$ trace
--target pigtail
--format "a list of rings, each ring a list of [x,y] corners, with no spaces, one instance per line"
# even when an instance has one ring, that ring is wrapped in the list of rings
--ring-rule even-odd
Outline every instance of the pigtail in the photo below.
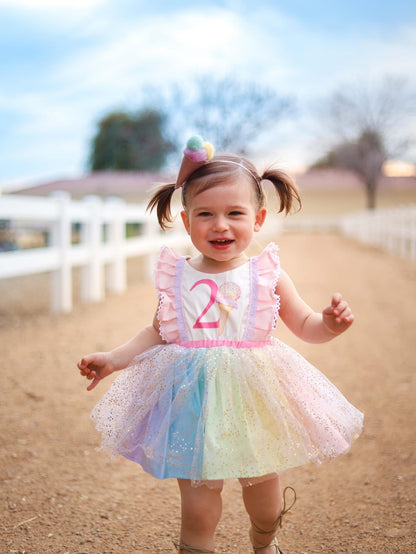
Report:
[[[297,186],[293,178],[281,170],[271,168],[264,172],[261,178],[263,180],[269,180],[273,185],[280,199],[280,206],[279,213],[284,211],[287,215],[291,211],[294,204],[296,202],[298,206],[298,210],[300,210],[302,202]]]
[[[147,206],[147,210],[151,212],[156,208],[157,217],[160,227],[165,231],[173,221],[171,209],[171,201],[173,194],[175,191],[175,184],[168,184],[160,187],[152,196],[149,201]]]

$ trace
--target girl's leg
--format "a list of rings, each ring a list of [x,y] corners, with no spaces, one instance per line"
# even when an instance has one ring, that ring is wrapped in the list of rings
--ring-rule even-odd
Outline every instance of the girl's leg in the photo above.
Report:
[[[222,498],[221,496],[222,488],[211,489],[204,485],[192,488],[190,480],[182,479],[178,479],[181,496],[181,538],[182,542],[195,548],[214,552],[214,534],[222,513]]]
[[[277,533],[277,526],[276,522],[282,510],[282,506],[279,477],[277,476],[254,485],[242,487],[243,498],[245,507],[252,523],[251,537],[254,547],[261,548],[261,554],[276,553],[276,548],[272,546],[268,547],[273,541]],[[261,533],[257,532],[260,530],[264,531]]]

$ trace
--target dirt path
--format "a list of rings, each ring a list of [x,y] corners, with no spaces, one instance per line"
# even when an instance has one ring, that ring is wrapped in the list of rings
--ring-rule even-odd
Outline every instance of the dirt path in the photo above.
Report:
[[[6,316],[1,319],[1,447],[0,468],[1,494],[0,553],[21,553],[92,553],[173,552],[172,539],[178,537],[179,505],[175,481],[160,482],[143,473],[137,465],[123,459],[112,460],[98,451],[99,439],[88,418],[91,408],[111,382],[106,382],[89,394],[75,369],[76,360],[84,353],[117,345],[150,320],[156,298],[151,285],[136,284],[121,297],[112,297],[102,304],[76,307],[73,314],[55,317],[44,315]],[[416,266],[332,235],[284,235],[280,240],[282,263],[293,277],[303,297],[318,310],[326,304],[329,294],[339,288],[350,301],[358,319],[349,333],[326,345],[307,345],[296,340],[280,325],[276,334],[296,348],[323,371],[366,416],[364,433],[349,454],[320,467],[308,466],[286,473],[283,480],[297,489],[298,503],[286,519],[279,541],[287,554],[314,553],[412,553],[416,551],[415,503],[416,493],[415,326]],[[229,482],[224,490],[224,514],[217,532],[218,553],[250,553],[247,518],[242,507],[238,482]]]

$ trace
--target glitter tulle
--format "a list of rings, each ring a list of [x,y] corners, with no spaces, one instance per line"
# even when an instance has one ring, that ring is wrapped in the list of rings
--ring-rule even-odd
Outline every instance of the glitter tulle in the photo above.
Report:
[[[244,487],[310,461],[318,463],[346,452],[361,431],[363,416],[325,376],[294,350],[271,335],[277,321],[280,299],[274,292],[281,269],[276,245],[270,244],[261,254],[238,268],[219,274],[205,274],[193,269],[184,258],[167,248],[163,248],[155,270],[155,284],[160,299],[158,314],[161,335],[167,344],[155,346],[134,359],[131,365],[120,374],[91,413],[97,429],[102,432],[102,448],[116,455],[122,455],[141,464],[145,471],[161,479],[171,477],[191,479],[195,485],[203,483],[216,488],[226,478],[239,478]],[[228,312],[223,319],[225,303]]]
[[[102,448],[116,455],[120,454],[141,464],[146,471],[158,478],[187,478],[197,482],[230,478],[253,478],[280,472],[311,461],[318,463],[346,452],[361,431],[362,416],[327,378],[293,349],[273,337],[270,345],[260,348],[187,348],[174,344],[155,347],[136,359],[134,364],[117,377],[110,389],[96,406],[92,414],[98,430],[102,431]]]

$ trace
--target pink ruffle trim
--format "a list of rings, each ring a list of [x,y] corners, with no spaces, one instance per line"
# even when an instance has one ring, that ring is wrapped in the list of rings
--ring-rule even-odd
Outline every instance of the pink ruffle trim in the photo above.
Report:
[[[175,294],[174,287],[176,268],[177,262],[180,256],[170,248],[165,246],[161,250],[156,265],[154,275],[154,283],[156,288],[159,292],[159,304],[157,314],[160,327],[160,334],[163,340],[170,343],[179,341],[180,337],[178,329],[178,324],[177,311],[175,307]]]
[[[280,298],[275,292],[280,273],[280,262],[278,254],[278,246],[274,243],[269,243],[268,245],[257,258],[257,295],[257,304],[251,340],[256,341],[264,340],[270,336],[276,325],[280,304]]]

